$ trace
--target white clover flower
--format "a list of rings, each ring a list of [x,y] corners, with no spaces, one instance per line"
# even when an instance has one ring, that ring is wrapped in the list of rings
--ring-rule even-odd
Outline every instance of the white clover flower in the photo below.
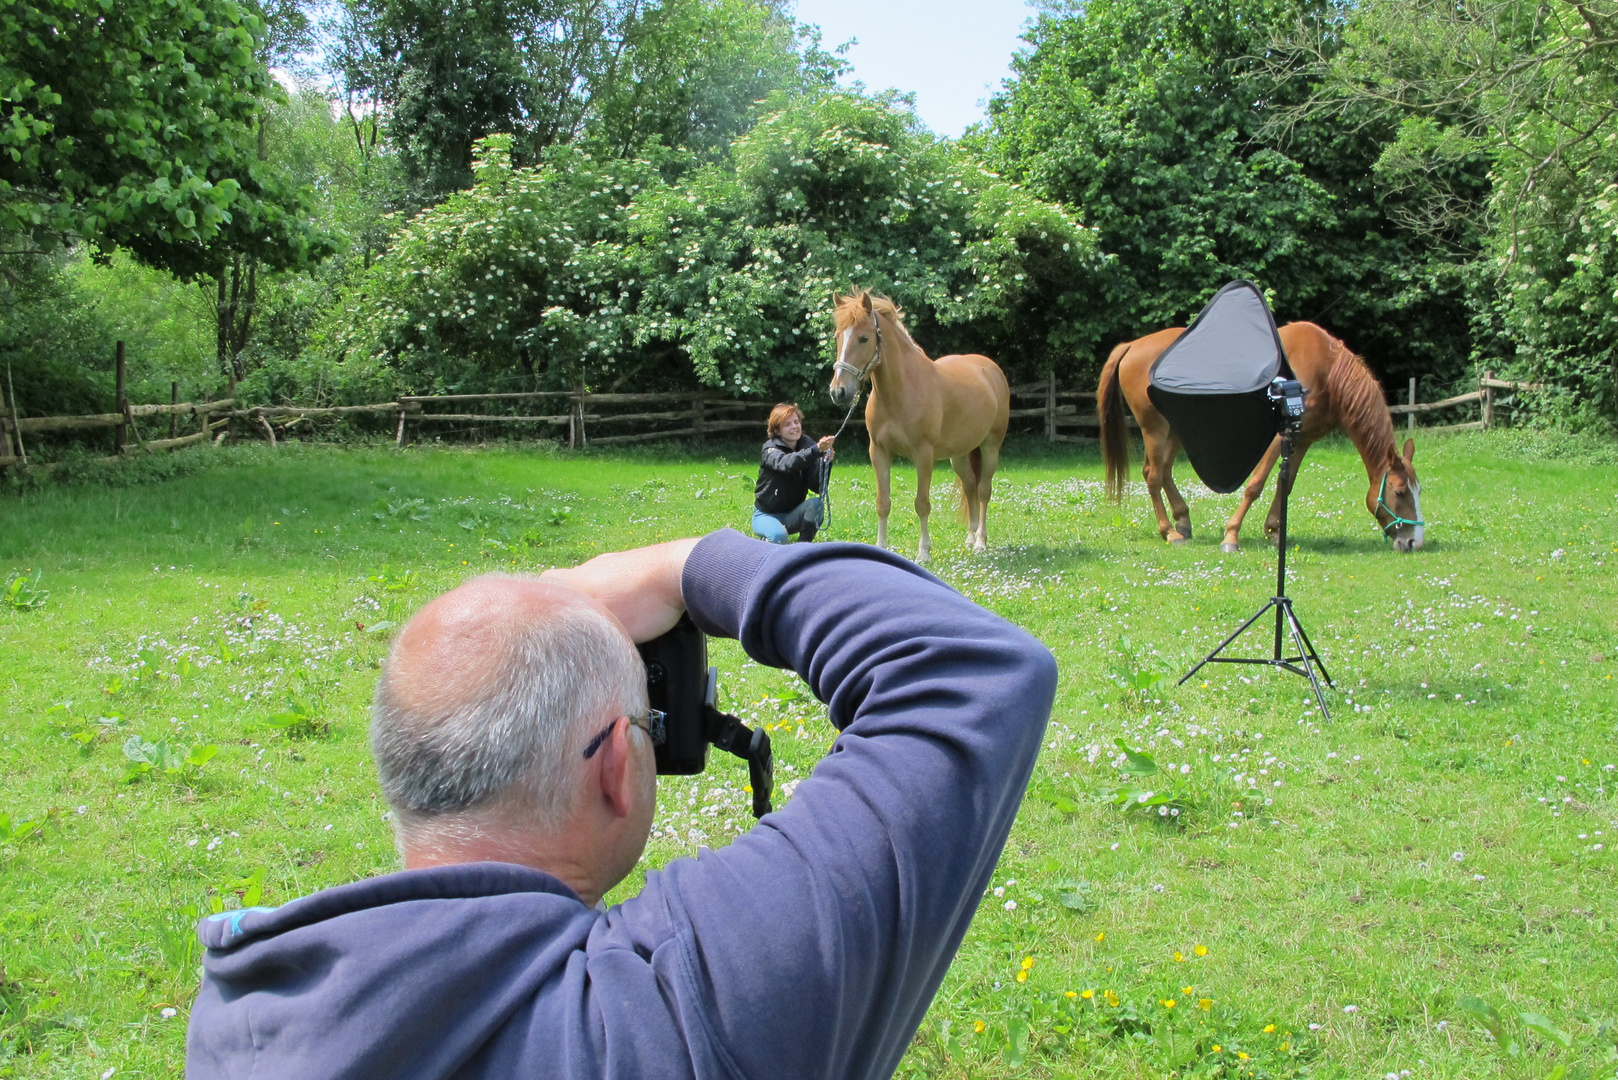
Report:
[[[1357,1005],[1350,1004],[1343,1007],[1343,1012],[1347,1014],[1353,1014],[1358,1012]]]
[[[1460,851],[1452,852],[1451,860],[1458,863],[1464,860],[1465,856],[1464,852]]]

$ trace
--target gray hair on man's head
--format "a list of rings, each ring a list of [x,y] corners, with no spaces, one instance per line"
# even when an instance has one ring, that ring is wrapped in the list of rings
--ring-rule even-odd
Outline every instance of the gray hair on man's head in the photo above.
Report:
[[[405,700],[397,684],[397,641],[377,688],[372,713],[371,741],[383,788],[402,835],[419,828],[454,826],[463,814],[514,803],[544,827],[559,825],[582,774],[582,748],[602,718],[645,710],[645,670],[632,644],[613,620],[585,604],[560,604],[544,618],[501,623],[493,652],[468,678],[463,692],[421,703]]]

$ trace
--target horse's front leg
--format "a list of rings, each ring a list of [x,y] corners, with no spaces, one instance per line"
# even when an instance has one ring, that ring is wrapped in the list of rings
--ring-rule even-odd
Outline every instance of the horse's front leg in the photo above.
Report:
[[[1247,512],[1261,494],[1279,455],[1280,440],[1277,436],[1250,476],[1239,505],[1227,523],[1221,549],[1224,553],[1233,553],[1239,550],[1239,532]]]
[[[923,447],[918,450],[915,460],[917,471],[917,489],[915,499],[915,507],[919,522],[920,537],[916,561],[923,565],[930,559],[930,537],[928,525],[930,510],[930,488],[934,463],[932,447]]]
[[[888,550],[888,520],[891,507],[890,488],[892,457],[873,440],[868,447],[875,474],[876,484],[876,506],[878,517],[877,547]]]
[[[1301,466],[1302,461],[1309,445],[1300,439],[1292,455],[1286,474],[1279,478],[1275,494],[1265,522],[1265,536],[1272,542],[1278,542],[1279,537],[1281,504],[1284,492],[1289,492]]]

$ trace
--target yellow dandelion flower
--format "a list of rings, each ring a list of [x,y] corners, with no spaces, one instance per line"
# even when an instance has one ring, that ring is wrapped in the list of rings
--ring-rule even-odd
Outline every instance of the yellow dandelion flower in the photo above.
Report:
[[[1076,992],[1072,991],[1066,991],[1065,996],[1069,999],[1076,999],[1078,996]],[[1086,992],[1086,997],[1088,997],[1090,993]]]
[[[1024,958],[1021,963],[1022,970],[1027,971],[1034,965],[1034,957],[1030,955]]]
[[[1172,955],[1175,962],[1185,962],[1185,957],[1181,952],[1177,951]]]
[[[1105,932],[1098,932],[1094,939],[1095,941],[1100,942],[1104,940],[1105,936]]]
[[[1218,1044],[1213,1044],[1212,1049],[1213,1053],[1218,1053],[1222,1051],[1222,1046]]]
[[[974,1022],[974,1033],[982,1033],[984,1030],[986,1025],[983,1021],[979,1020]]]
[[[1181,993],[1186,996],[1190,996],[1194,990],[1194,986],[1186,986],[1181,988]]]
[[[1094,996],[1094,992],[1088,989],[1082,992],[1081,997],[1086,1000],[1091,1000]]]
[[[1238,1058],[1244,1061],[1249,1060],[1249,1056],[1247,1053],[1238,1051]]]
[[[1160,999],[1160,1002],[1163,1007],[1167,1009],[1173,1009],[1176,1003],[1174,999],[1170,998],[1171,999]]]
[[[1196,956],[1201,957],[1208,955],[1208,947],[1202,944],[1197,944],[1193,950]]]
[[[1109,989],[1105,993],[1104,997],[1108,1005],[1112,1007],[1117,1007],[1121,1004],[1118,996],[1114,991]]]
[[[1028,976],[1028,970],[1018,970],[1016,977],[1016,981],[1019,983],[1026,983]]]
[[[1263,1030],[1264,1033],[1274,1033],[1276,1030],[1276,1025],[1272,1023],[1264,1027]]]
[[[1198,1000],[1198,1006],[1204,1011],[1211,1011],[1213,1001],[1209,998],[1203,998]]]

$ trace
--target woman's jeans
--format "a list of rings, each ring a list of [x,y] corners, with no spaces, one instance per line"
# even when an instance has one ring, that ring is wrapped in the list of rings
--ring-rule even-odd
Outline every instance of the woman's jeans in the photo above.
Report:
[[[755,508],[752,519],[752,528],[757,535],[772,543],[787,544],[791,534],[800,534],[800,541],[811,541],[823,520],[823,506],[821,497],[815,496],[807,499],[797,507],[783,514],[771,514]]]

